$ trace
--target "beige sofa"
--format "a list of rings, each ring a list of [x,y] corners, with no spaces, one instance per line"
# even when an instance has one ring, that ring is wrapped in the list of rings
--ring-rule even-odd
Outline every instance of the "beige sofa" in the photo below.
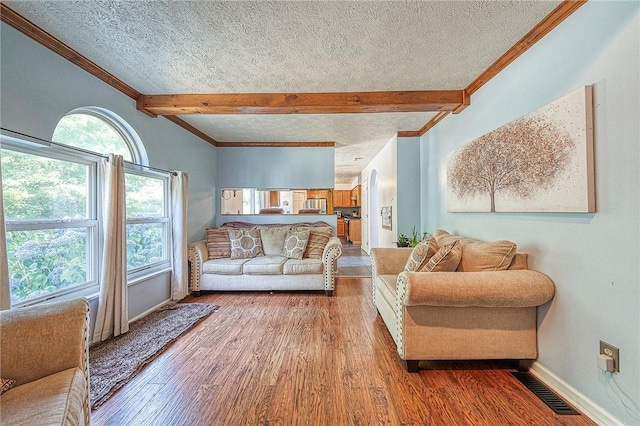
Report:
[[[408,272],[404,270],[412,248],[374,248],[371,253],[373,273],[373,301],[395,342],[398,352],[408,371],[417,371],[419,360],[459,360],[512,359],[518,361],[518,368],[526,370],[537,357],[537,307],[550,301],[554,295],[554,284],[545,274],[527,269],[527,254],[516,252],[515,244],[504,241],[486,243],[458,236],[439,230],[434,233],[432,243],[439,248],[455,245],[460,251],[460,260],[454,272]]]
[[[89,396],[88,348],[89,304],[84,298],[69,301],[14,309],[0,312],[0,371],[3,379],[15,380],[14,386],[0,396],[0,421],[4,425],[89,425],[90,417]]]
[[[224,223],[218,230],[208,230],[209,247],[206,239],[190,244],[188,248],[188,257],[190,268],[190,289],[192,294],[199,296],[201,291],[225,291],[324,290],[329,297],[333,294],[337,272],[337,260],[342,252],[342,245],[333,228],[325,222],[286,224],[278,224],[258,225],[242,222]],[[223,247],[211,248],[217,242],[209,236],[214,232],[219,232],[218,238],[230,229],[241,229],[258,231],[263,254],[248,258],[232,259]],[[315,250],[311,252],[312,239],[310,239],[301,259],[287,257],[282,255],[287,232],[293,230],[306,230],[325,237],[316,240]],[[323,246],[317,246],[319,240]]]

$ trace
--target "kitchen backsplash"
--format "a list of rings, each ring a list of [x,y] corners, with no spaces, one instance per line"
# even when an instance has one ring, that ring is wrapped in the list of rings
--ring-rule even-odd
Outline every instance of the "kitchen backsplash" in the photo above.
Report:
[[[343,218],[344,217],[350,217],[359,218],[361,210],[360,207],[337,207],[333,209],[336,212],[340,212]]]

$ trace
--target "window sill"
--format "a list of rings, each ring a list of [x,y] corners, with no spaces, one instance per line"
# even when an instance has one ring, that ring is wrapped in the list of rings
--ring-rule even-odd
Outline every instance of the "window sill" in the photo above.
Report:
[[[18,308],[37,305],[42,304],[52,303],[80,298],[85,298],[89,300],[96,299],[99,295],[99,287],[96,285],[92,285],[92,286],[61,294],[53,294],[49,297],[43,299],[31,301],[26,301],[22,303],[12,304],[12,308]]]
[[[90,301],[97,300],[100,294],[100,290],[98,286],[90,286],[92,287],[82,289],[59,295],[55,295],[45,299],[31,302],[27,301],[23,303],[12,305],[12,307],[23,307],[69,300],[76,298],[84,297]],[[171,273],[171,267],[163,266],[152,270],[148,270],[143,274],[138,273],[135,278],[128,281],[128,287],[131,287],[161,275]]]
[[[146,273],[137,273],[134,277],[130,278],[128,282],[128,286],[131,287],[156,277],[164,274],[171,273],[172,270],[170,266],[162,266],[164,267],[155,268],[144,271]]]

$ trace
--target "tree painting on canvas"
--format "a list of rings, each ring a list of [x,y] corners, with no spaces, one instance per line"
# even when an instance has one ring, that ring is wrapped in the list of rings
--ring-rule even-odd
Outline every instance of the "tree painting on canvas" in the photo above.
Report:
[[[586,86],[529,114],[513,121],[489,133],[450,153],[447,166],[448,210],[454,212],[595,212],[593,167],[592,86]]]

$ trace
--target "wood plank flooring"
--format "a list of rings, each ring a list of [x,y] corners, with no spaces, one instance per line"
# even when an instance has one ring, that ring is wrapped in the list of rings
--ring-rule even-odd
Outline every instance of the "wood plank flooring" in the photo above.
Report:
[[[403,369],[390,336],[371,301],[370,278],[339,278],[333,298],[317,292],[273,293],[211,293],[186,301],[218,303],[220,309],[183,336],[105,403],[92,413],[92,426],[107,425],[594,425],[586,416],[558,416],[512,376],[510,367],[493,362],[426,363],[419,373],[406,373]]]

